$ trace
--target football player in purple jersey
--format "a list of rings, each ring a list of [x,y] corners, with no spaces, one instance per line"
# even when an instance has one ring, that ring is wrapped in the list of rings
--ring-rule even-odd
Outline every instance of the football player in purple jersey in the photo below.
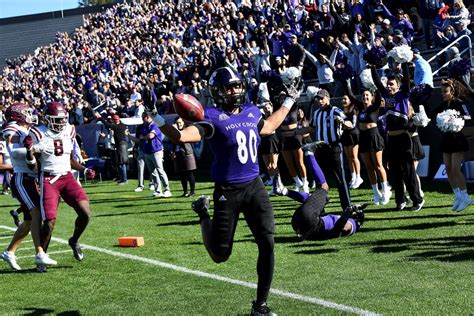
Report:
[[[361,227],[364,221],[364,214],[362,210],[368,205],[366,204],[361,206],[357,205],[348,206],[342,213],[342,215],[324,214],[324,207],[327,202],[327,190],[320,188],[316,189],[312,194],[290,190],[284,188],[280,194],[302,203],[295,211],[292,218],[292,227],[301,241],[306,240],[320,240],[331,239],[355,234]]]
[[[274,216],[271,203],[259,174],[257,151],[262,136],[270,135],[279,126],[295,103],[295,99],[299,96],[299,87],[291,86],[286,88],[287,96],[283,103],[274,113],[264,120],[258,107],[251,103],[245,103],[245,87],[242,78],[231,67],[223,67],[215,70],[209,80],[210,91],[216,105],[216,108],[205,108],[205,120],[179,131],[158,115],[153,118],[161,130],[172,142],[199,142],[203,137],[207,138],[214,156],[212,168],[212,177],[215,184],[213,196],[214,204],[214,213],[212,220],[208,212],[210,203],[208,197],[201,197],[191,205],[199,216],[204,244],[212,260],[218,263],[225,262],[231,255],[235,231],[240,212],[242,212],[258,246],[257,272],[258,276],[257,295],[252,305],[252,315],[274,315],[266,303],[272,281],[274,266]]]

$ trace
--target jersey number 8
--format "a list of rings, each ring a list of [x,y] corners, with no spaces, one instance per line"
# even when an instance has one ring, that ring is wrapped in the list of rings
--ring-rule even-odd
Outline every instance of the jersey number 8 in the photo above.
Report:
[[[63,144],[62,140],[60,139],[56,140],[54,140],[54,152],[55,156],[60,156],[64,153]]]
[[[238,146],[238,158],[241,164],[246,164],[249,157],[249,152],[252,163],[256,163],[257,159],[257,138],[256,134],[254,130],[250,130],[249,133],[248,144],[247,141],[247,137],[243,131],[239,130],[236,133],[236,139]]]

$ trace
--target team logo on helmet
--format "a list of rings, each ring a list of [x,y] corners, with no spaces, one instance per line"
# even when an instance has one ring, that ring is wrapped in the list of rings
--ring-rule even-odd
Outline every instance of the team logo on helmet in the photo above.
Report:
[[[14,103],[7,108],[5,114],[5,118],[7,122],[11,122],[15,121],[19,124],[37,124],[37,116],[33,115],[33,111],[28,105],[21,103]]]
[[[244,103],[245,99],[245,89],[244,82],[238,73],[229,67],[222,67],[215,70],[212,74],[209,80],[210,92],[217,107],[221,107],[227,111],[231,111]]]
[[[49,129],[54,132],[58,133],[62,132],[65,128],[68,122],[68,113],[64,107],[61,102],[51,102],[46,105],[44,112],[44,118]]]

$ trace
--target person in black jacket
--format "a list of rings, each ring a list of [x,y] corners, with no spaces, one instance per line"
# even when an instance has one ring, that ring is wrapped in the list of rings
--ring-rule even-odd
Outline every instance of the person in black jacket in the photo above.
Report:
[[[195,192],[195,179],[193,171],[196,169],[196,162],[194,154],[193,147],[191,143],[182,143],[174,145],[173,155],[174,167],[174,171],[180,175],[181,184],[183,189],[182,197],[189,197],[194,196]],[[180,131],[185,128],[185,124],[182,118],[177,117],[174,122],[174,126]],[[187,182],[189,181],[190,191],[188,192]]]

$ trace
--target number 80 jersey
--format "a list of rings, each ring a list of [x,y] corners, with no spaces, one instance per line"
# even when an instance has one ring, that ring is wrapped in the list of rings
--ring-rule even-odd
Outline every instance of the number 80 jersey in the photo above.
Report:
[[[50,130],[45,126],[32,127],[29,134],[33,140],[33,151],[40,154],[41,171],[48,172],[52,174],[63,174],[72,170],[70,161],[73,150],[73,144],[76,134],[74,126],[67,124],[63,131],[60,133],[56,133]]]
[[[209,140],[214,157],[214,161],[212,167],[212,178],[216,182],[235,184],[248,182],[254,179],[259,175],[258,156],[258,147],[261,140],[259,132],[263,125],[262,115],[259,109],[254,104],[244,104],[241,112],[237,114],[231,114],[219,108],[205,108],[205,121],[213,125],[214,131]]]

